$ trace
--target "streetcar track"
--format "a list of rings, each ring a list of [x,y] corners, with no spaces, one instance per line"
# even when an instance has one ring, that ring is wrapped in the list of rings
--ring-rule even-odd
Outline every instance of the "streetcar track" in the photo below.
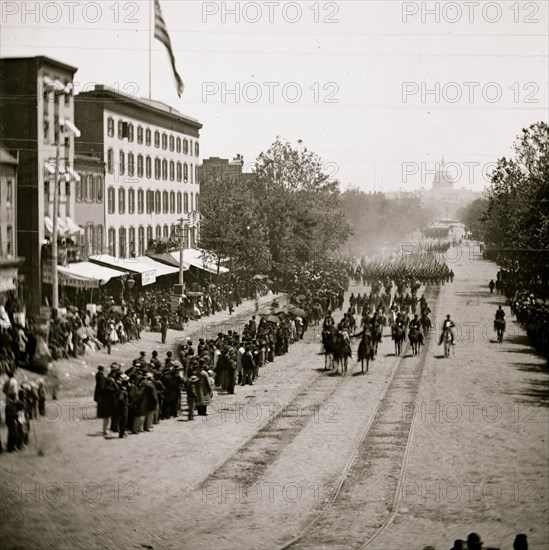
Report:
[[[397,357],[390,376],[371,416],[361,433],[331,495],[325,499],[325,506],[292,539],[277,547],[277,550],[292,548],[318,548],[327,543],[343,544],[345,548],[356,548],[361,550],[369,545],[387,528],[396,514],[399,497],[411,447],[416,420],[414,415],[411,422],[403,425],[403,421],[393,421],[382,418],[383,414],[390,415],[395,413],[389,409],[395,405],[389,398],[391,392],[404,392],[413,393],[413,403],[421,390],[428,343],[422,347],[415,366],[416,375],[410,375],[410,370],[398,377],[410,343],[406,342],[401,354]],[[350,537],[350,528],[352,521],[349,517],[356,508],[355,500],[347,498],[358,485],[362,488],[360,499],[365,508],[378,508],[369,511],[371,524],[367,527],[374,532],[367,537],[358,532],[354,538]],[[389,485],[395,489],[380,491],[384,494],[372,498],[364,479],[368,474],[373,478],[375,468],[389,470],[384,476],[382,486]],[[440,288],[436,286],[433,291],[435,300],[439,297]],[[329,519],[319,523],[328,514],[335,516]],[[395,431],[385,431],[391,426],[399,428]],[[362,518],[352,525],[363,525]],[[388,501],[388,493],[392,493],[392,500]],[[339,526],[339,537],[334,534]],[[395,467],[398,463],[400,466],[395,473]],[[355,484],[345,482],[353,479]],[[406,387],[401,387],[400,382],[404,382]],[[341,527],[343,521],[348,522]]]

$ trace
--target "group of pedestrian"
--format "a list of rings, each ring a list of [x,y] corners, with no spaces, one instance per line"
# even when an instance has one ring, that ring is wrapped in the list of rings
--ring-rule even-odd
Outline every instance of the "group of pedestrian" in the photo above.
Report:
[[[500,550],[497,548],[484,546],[480,536],[476,533],[470,533],[468,536],[466,541],[462,539],[456,539],[451,549],[449,550]],[[528,550],[527,534],[517,534],[513,543],[513,550]],[[425,550],[436,550],[434,546],[427,546],[422,549]]]
[[[108,436],[108,430],[119,434],[119,438],[124,438],[127,430],[133,434],[152,431],[153,425],[159,424],[161,420],[177,417],[182,407],[182,392],[186,392],[189,420],[193,420],[195,407],[200,415],[207,415],[207,407],[213,396],[213,381],[207,371],[205,360],[198,359],[191,361],[186,372],[180,362],[173,359],[173,352],[168,352],[163,364],[158,357],[158,353],[154,351],[150,359],[146,360],[146,352],[141,352],[130,368],[123,372],[118,362],[111,364],[109,373],[105,374],[105,367],[100,365],[96,374],[96,381],[94,399],[97,403],[97,416],[103,420],[102,431],[104,436]]]
[[[3,392],[5,396],[5,422],[8,430],[7,441],[7,451],[12,452],[23,449],[29,442],[29,437],[31,429],[31,422],[41,416],[45,416],[46,398],[43,380],[29,382],[25,381],[20,386],[16,379],[13,372],[9,372],[8,377],[3,386]],[[0,439],[0,453],[4,450]]]

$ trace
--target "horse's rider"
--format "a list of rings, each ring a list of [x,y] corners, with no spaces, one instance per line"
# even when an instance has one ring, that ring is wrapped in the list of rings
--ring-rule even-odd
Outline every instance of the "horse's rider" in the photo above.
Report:
[[[409,325],[409,329],[410,329],[414,328],[417,332],[419,335],[419,340],[423,345],[423,334],[422,327],[418,314],[414,314],[414,318],[410,321]]]
[[[343,343],[342,356],[352,357],[352,353],[350,335],[348,323],[344,321],[339,332],[342,337]]]
[[[329,330],[331,330],[329,329],[335,325],[335,321],[330,311],[328,311],[325,317],[323,324],[323,331]]]
[[[446,330],[449,330],[451,335],[451,342],[453,346],[454,344],[454,333],[452,329],[456,326],[455,325],[451,318],[450,314],[447,314],[447,316],[444,322],[443,322],[441,335],[439,341],[439,345],[441,345],[443,340],[444,334]]]
[[[497,312],[496,310],[495,318],[496,320],[500,319],[504,320],[505,316],[505,313],[501,305],[498,308]]]
[[[505,313],[501,305],[500,305],[496,311],[494,324],[494,328],[497,332],[497,321],[500,320],[504,322],[505,322]]]
[[[411,320],[409,324],[409,328],[414,328],[419,331],[421,331],[421,325],[420,321],[418,317],[418,314],[414,314],[414,318]]]

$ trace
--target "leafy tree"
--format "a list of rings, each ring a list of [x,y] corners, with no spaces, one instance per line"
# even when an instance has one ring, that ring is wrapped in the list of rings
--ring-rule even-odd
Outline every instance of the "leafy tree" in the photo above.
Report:
[[[294,148],[289,142],[278,137],[269,149],[258,156],[256,163],[256,178],[255,191],[268,232],[269,247],[273,261],[279,271],[290,272],[297,263],[304,263],[313,259],[322,257],[337,249],[350,233],[350,228],[341,213],[341,196],[339,192],[339,182],[332,180],[322,169],[322,162],[319,156],[303,147]]]
[[[201,185],[201,212],[203,219],[201,226],[200,246],[208,250],[209,254],[214,257],[218,265],[224,258],[231,258],[235,271],[257,272],[264,272],[270,270],[270,255],[267,245],[266,231],[262,223],[262,217],[259,212],[259,206],[252,189],[244,179],[214,174],[203,177]]]
[[[459,210],[457,214],[458,218],[468,229],[472,234],[473,238],[481,241],[485,241],[485,221],[488,204],[488,198],[479,198]]]

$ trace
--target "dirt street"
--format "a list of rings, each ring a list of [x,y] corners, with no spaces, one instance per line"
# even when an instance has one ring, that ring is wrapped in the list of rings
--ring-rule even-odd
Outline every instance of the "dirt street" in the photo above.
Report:
[[[185,416],[162,422],[150,433],[102,439],[92,396],[96,363],[109,360],[103,352],[73,372],[79,383],[65,381],[66,367],[58,366],[64,389],[58,402],[48,404],[48,417],[37,423],[26,451],[0,457],[2,517],[0,528],[1,548],[80,549],[276,549],[295,539],[294,548],[358,548],[371,539],[368,549],[401,550],[432,545],[438,550],[452,547],[453,540],[478,531],[488,547],[511,548],[515,533],[527,533],[531,550],[549,549],[548,514],[548,373],[546,363],[532,351],[506,306],[508,324],[503,344],[496,343],[491,321],[501,298],[490,294],[486,283],[496,274],[496,265],[485,261],[466,242],[452,267],[456,275],[453,283],[425,291],[437,324],[450,312],[457,325],[457,342],[450,358],[443,358],[436,326],[419,356],[413,357],[407,345],[403,357],[396,357],[388,329],[368,374],[361,374],[356,361],[357,339],[346,377],[324,369],[318,326],[310,328],[303,341],[290,346],[290,352],[262,369],[256,385],[237,388],[235,396],[216,393],[207,417],[188,423]],[[158,333],[113,353],[113,358],[129,364],[142,348],[148,351],[155,346],[163,356]],[[207,331],[227,330],[215,318]],[[249,312],[243,308],[238,319],[248,320]],[[351,286],[350,291],[363,292],[365,287]]]

